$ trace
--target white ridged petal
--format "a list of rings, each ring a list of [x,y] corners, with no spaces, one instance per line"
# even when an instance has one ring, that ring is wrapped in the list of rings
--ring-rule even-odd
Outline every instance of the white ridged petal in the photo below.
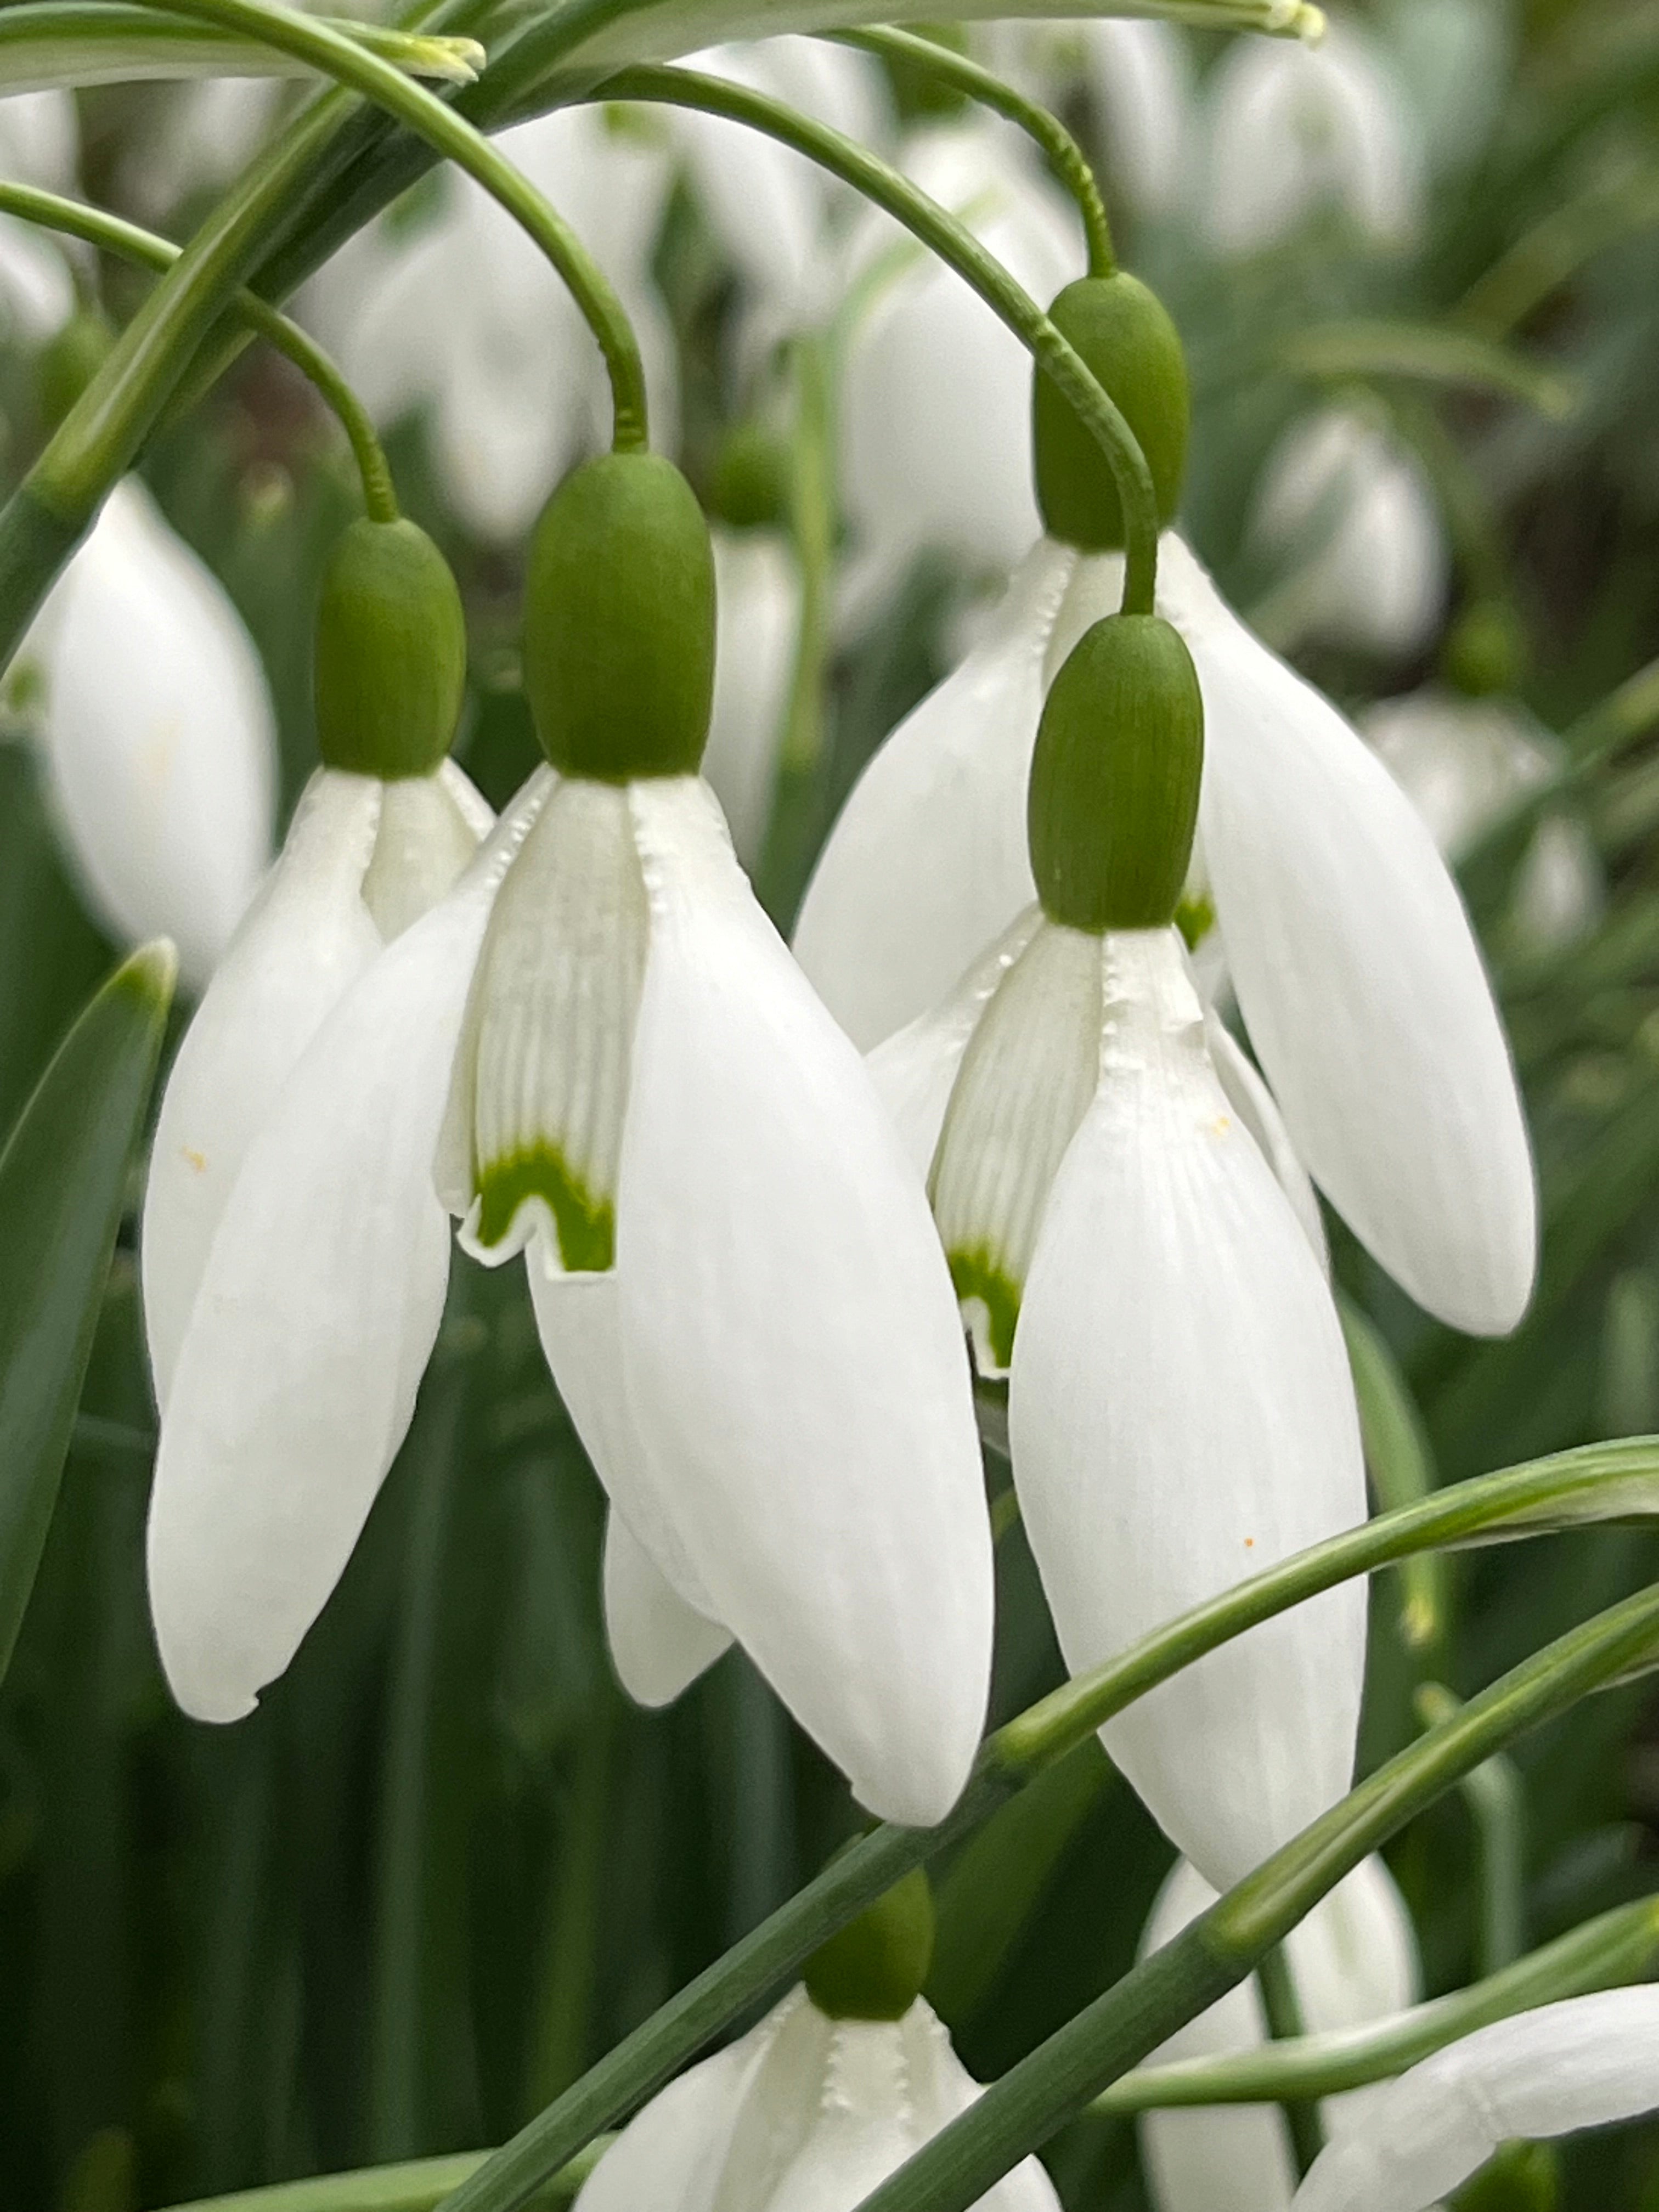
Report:
[[[1207,743],[1200,819],[1234,984],[1256,1052],[1298,1152],[1312,1176],[1375,1256],[1430,1312],[1472,1334],[1498,1334],[1515,1326],[1530,1294],[1536,1255],[1535,1198],[1530,1150],[1505,1039],[1466,914],[1426,828],[1387,771],[1335,709],[1261,644],[1224,605],[1193,557],[1172,534],[1164,539],[1159,599],[1192,647],[1205,699]]]
[[[1310,2033],[1334,2033],[1379,2020],[1413,2003],[1419,1992],[1415,1939],[1404,1901],[1380,1856],[1364,1860],[1292,1931],[1286,1943],[1304,2026]],[[1296,2184],[1282,2118],[1272,2106],[1237,2106],[1148,2112],[1139,2122],[1143,2156],[1157,2212],[1288,2212]],[[1265,2021],[1254,1979],[1238,1985],[1163,2045],[1148,2063],[1155,2064],[1224,2055],[1255,2048],[1266,2039]],[[1161,1948],[1215,1900],[1216,1893],[1189,1864],[1181,1860],[1160,1890],[1142,1941],[1143,1954]],[[1323,2100],[1322,2116],[1328,2131],[1352,2127],[1379,2092],[1374,2087]]]
[[[252,640],[217,580],[170,529],[141,483],[128,477],[111,495],[89,538],[76,555],[40,617],[46,674],[45,740],[52,794],[67,833],[71,856],[100,921],[123,942],[167,934],[179,948],[181,978],[196,991],[205,984],[247,907],[270,856],[276,770],[276,725],[262,666]]]
[[[371,780],[321,769],[303,793],[282,854],[204,997],[175,1058],[160,1110],[146,1189],[142,1235],[142,1278],[147,1334],[158,1404],[166,1407],[177,1356],[218,1220],[254,1131],[319,1024],[381,947],[380,938],[360,894],[373,847],[383,787]]]
[[[1101,1089],[1057,1176],[1023,1304],[1008,1408],[1012,1457],[1024,1516],[1068,1666],[1076,1673],[1101,1664],[1142,1633],[1280,1558],[1364,1518],[1365,1498],[1358,1431],[1343,1343],[1329,1295],[1303,1231],[1254,1143],[1228,1107],[1203,1047],[1202,1015],[1173,931],[1108,937]],[[1140,1700],[1103,1731],[1109,1749],[1174,1841],[1217,1887],[1227,1887],[1343,1794],[1350,1779],[1364,1652],[1365,1594],[1346,1586],[1257,1628]]]
[[[471,975],[506,858],[523,830],[522,814],[508,819],[456,892],[386,949],[333,1011],[299,1060],[249,1148],[215,1237],[162,1419],[147,1542],[151,1609],[163,1666],[179,1705],[198,1718],[228,1722],[251,1711],[260,1689],[283,1672],[335,1585],[405,1432],[442,1312],[448,1270],[449,1220],[433,1188],[431,1164]]]
[[[976,1368],[982,1376],[1007,1373],[1016,1316],[1056,1172],[1098,1087],[1102,1012],[1102,942],[1098,937],[1047,921],[1037,928],[1000,981],[968,1042],[947,1109],[929,1181],[929,1194],[940,1237],[974,1340]]]
[[[751,872],[760,856],[775,783],[777,758],[792,676],[800,617],[801,592],[799,567],[789,543],[781,532],[763,529],[737,531],[717,528],[712,532],[718,618],[714,702],[702,773],[720,799],[738,857]]]
[[[1421,2212],[1449,2194],[1506,2140],[1536,2140],[1636,2118],[1659,2108],[1659,1989],[1650,1984],[1572,1998],[1492,2024],[1434,2054],[1376,2094],[1361,2123],[1320,2155],[1296,2197],[1297,2212]]]
[[[824,1012],[752,898],[706,787],[688,778],[638,784],[629,789],[651,906],[651,938],[619,1180],[617,1251],[625,1390],[661,1516],[673,1523],[710,1601],[799,1721],[848,1774],[861,1802],[884,1816],[928,1826],[942,1818],[965,1781],[985,1710],[991,1642],[991,1554],[966,1360],[948,1276],[925,1200],[856,1054]]]
[[[497,898],[469,1007],[466,1041],[456,1065],[453,1121],[467,1134],[447,1133],[446,1155],[470,1156],[470,1189],[462,1243],[476,1256],[497,1265],[534,1240],[546,1266],[586,1270],[611,1265],[615,1199],[635,1023],[646,963],[647,909],[625,789],[574,777],[556,784]]]
[[[1256,1068],[1212,1007],[1206,1010],[1206,1041],[1212,1064],[1227,1100],[1257,1145],[1295,1212],[1322,1271],[1329,1277],[1329,1255],[1322,1214],[1313,1184],[1294,1149],[1273,1097]]]
[[[603,1586],[607,1640],[619,1680],[635,1702],[653,1708],[669,1705],[728,1649],[732,1639],[727,1631],[706,1619],[681,1598],[614,1507],[608,1516],[604,1553]]]
[[[810,884],[794,934],[794,951],[809,978],[855,1043],[866,1051],[939,1000],[1035,896],[1025,842],[1025,781],[1043,694],[1043,656],[1078,556],[1069,549],[1042,539],[1023,564],[980,645],[896,729],[865,770],[835,826]]]

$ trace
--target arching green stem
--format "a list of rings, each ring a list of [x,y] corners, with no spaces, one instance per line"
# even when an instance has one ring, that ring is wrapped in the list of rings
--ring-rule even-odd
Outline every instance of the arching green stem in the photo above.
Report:
[[[124,0],[21,0],[0,10],[0,91],[226,76],[297,76],[312,74],[306,65],[264,45]],[[321,15],[318,20],[411,75],[457,84],[471,84],[484,63],[484,49],[473,39],[421,36],[378,24]]]
[[[1109,459],[1121,500],[1127,537],[1124,611],[1150,613],[1153,602],[1158,529],[1156,495],[1144,453],[1124,416],[1043,311],[962,222],[874,154],[851,139],[749,88],[688,70],[635,66],[618,72],[594,91],[596,100],[660,102],[720,115],[773,137],[840,177],[894,217],[966,281],[1030,350],[1038,365],[1065,392]]]
[[[386,455],[365,408],[334,362],[302,329],[246,289],[236,295],[235,312],[306,376],[338,419],[350,443],[361,477],[366,510],[375,521],[396,520],[399,511]],[[68,235],[160,271],[168,270],[182,252],[175,244],[121,218],[70,199],[27,185],[0,182],[0,211]]]
[[[1116,273],[1117,264],[1106,209],[1094,173],[1077,140],[1056,116],[968,57],[912,31],[884,27],[825,34],[836,41],[925,71],[1024,130],[1042,151],[1059,181],[1076,202],[1084,227],[1091,276],[1106,278]]]

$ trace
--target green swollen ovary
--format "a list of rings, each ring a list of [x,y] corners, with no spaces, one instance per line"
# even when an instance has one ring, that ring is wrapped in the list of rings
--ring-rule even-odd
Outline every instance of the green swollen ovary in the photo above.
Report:
[[[507,1237],[522,1205],[539,1199],[550,1211],[556,1226],[562,1262],[567,1273],[604,1273],[614,1265],[614,1208],[611,1199],[593,1194],[570,1168],[556,1146],[542,1141],[478,1168],[476,1186],[480,1204],[477,1236],[479,1243],[491,1248]]]
[[[949,1271],[960,1305],[977,1302],[985,1311],[987,1336],[996,1368],[1006,1371],[1010,1365],[1022,1290],[988,1249],[981,1245],[970,1250],[952,1250],[948,1255]]]

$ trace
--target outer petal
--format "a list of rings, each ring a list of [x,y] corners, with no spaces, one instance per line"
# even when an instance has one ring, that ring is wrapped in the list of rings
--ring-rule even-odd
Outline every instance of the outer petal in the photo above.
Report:
[[[143,486],[131,477],[119,485],[56,591],[50,617],[45,737],[52,793],[91,902],[108,927],[125,941],[167,933],[176,942],[185,981],[200,990],[225,949],[270,858],[275,785],[276,726],[262,668],[252,641],[217,580],[169,528]]]
[[[1178,539],[1164,538],[1160,600],[1192,647],[1205,697],[1207,745],[1200,821],[1235,987],[1259,1058],[1307,1168],[1374,1255],[1428,1310],[1471,1333],[1501,1333],[1516,1324],[1529,1297],[1536,1255],[1535,1198],[1529,1145],[1506,1044],[1468,921],[1426,828],[1387,771],[1332,706],[1267,651],[1231,613]]]
[[[910,2091],[915,2105],[919,2139],[925,2142],[969,2107],[981,2090],[956,2056],[946,2031],[924,1999],[918,1998],[902,2021]],[[1034,2156],[1021,2162],[978,2202],[980,2212],[1059,2212],[1058,2199],[1042,2164]]]
[[[808,888],[793,939],[797,956],[826,1005],[865,1051],[935,1004],[1035,896],[1026,848],[1024,786],[1043,695],[1044,654],[1078,556],[1045,538],[1028,556],[982,641],[894,732],[865,770],[835,826]]]
[[[1308,1243],[1259,1152],[1230,1112],[1202,1048],[1201,1015],[1172,931],[1109,936],[1101,1091],[1061,1164],[1026,1290],[1014,1350],[1009,1407],[1012,1459],[1024,1519],[1069,1667],[1085,1671],[1170,1617],[1303,1547],[1364,1519],[1365,1501],[1358,1430],[1340,1327]],[[1227,1887],[1344,1793],[1351,1774],[1364,1649],[1365,1594],[1346,1586],[1260,1627],[1139,1701],[1103,1732],[1108,1748],[1177,1844],[1217,1887]]]
[[[1507,2140],[1543,2138],[1638,2117],[1659,2107],[1659,1988],[1646,1985],[1573,1998],[1497,2022],[1444,2049],[1406,2073],[1375,2097],[1360,2123],[1320,2155],[1295,2199],[1297,2212],[1420,2212],[1449,2193]]]
[[[710,732],[702,770],[720,800],[738,856],[751,871],[759,858],[775,789],[777,756],[793,670],[800,612],[800,574],[791,547],[781,533],[765,530],[736,532],[717,529],[713,532],[718,618],[714,691]]]
[[[380,939],[360,894],[374,842],[382,787],[370,779],[319,770],[301,799],[283,850],[202,1000],[173,1063],[161,1104],[147,1182],[142,1231],[142,1277],[147,1334],[158,1403],[166,1407],[179,1350],[216,1225],[255,1128],[325,1017],[380,949]]]
[[[965,1355],[945,1267],[924,1198],[857,1056],[818,1004],[748,891],[707,789],[689,779],[631,787],[651,911],[651,937],[619,1181],[617,1252],[625,1388],[664,1519],[672,1520],[712,1602],[798,1718],[848,1774],[862,1802],[884,1816],[925,1825],[941,1820],[964,1783],[984,1713],[990,1656],[993,1566]]]
[[[318,1031],[249,1148],[216,1235],[164,1413],[147,1539],[151,1602],[162,1662],[179,1705],[199,1719],[231,1720],[251,1711],[259,1688],[282,1673],[337,1581],[404,1433],[441,1316],[448,1268],[449,1220],[432,1187],[432,1163],[469,981],[495,890],[525,823],[511,817],[456,891],[383,953]]]
[[[1415,1938],[1405,1905],[1382,1859],[1366,1859],[1291,1934],[1288,1948],[1305,2025],[1310,2033],[1334,2032],[1370,2023],[1411,2004],[1419,1992]],[[1272,2107],[1242,2106],[1150,2112],[1139,2122],[1144,2156],[1158,2212],[1212,2212],[1224,2203],[1231,2212],[1288,2212],[1296,2183],[1281,2118]],[[1153,2063],[1217,2056],[1252,2048],[1265,2040],[1265,2025],[1254,1979],[1236,1987],[1159,2048]],[[1215,1900],[1216,1893],[1189,1864],[1179,1861],[1159,1893],[1142,1941],[1143,1954],[1159,1948]],[[1328,2129],[1349,2127],[1376,2090],[1325,2100],[1322,2113]]]
[[[1256,1143],[1289,1201],[1325,1274],[1329,1275],[1329,1255],[1323,1222],[1314,1187],[1291,1144],[1276,1103],[1257,1070],[1212,1008],[1206,1013],[1206,1041],[1215,1071],[1228,1101]]]
[[[652,1708],[668,1705],[728,1650],[732,1639],[726,1630],[705,1618],[681,1598],[613,1506],[608,1517],[604,1555],[603,1583],[607,1638],[618,1678],[635,1702]]]

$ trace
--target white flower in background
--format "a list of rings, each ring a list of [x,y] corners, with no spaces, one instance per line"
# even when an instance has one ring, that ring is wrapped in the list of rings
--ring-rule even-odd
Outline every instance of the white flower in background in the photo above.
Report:
[[[1525,1309],[1535,1260],[1535,1200],[1529,1146],[1504,1037],[1468,918],[1427,829],[1386,769],[1334,707],[1262,645],[1229,610],[1182,540],[1168,532],[1162,541],[1158,604],[1190,647],[1205,698],[1206,753],[1199,836],[1237,999],[1291,1139],[1315,1181],[1382,1264],[1428,1310],[1472,1333],[1502,1333]],[[982,641],[879,750],[843,810],[810,884],[794,940],[798,956],[833,1012],[866,1049],[938,1002],[1034,896],[1025,834],[1025,786],[1047,684],[1085,628],[1118,604],[1121,556],[1086,554],[1045,538],[1027,557]]]
[[[420,406],[428,410],[434,459],[456,514],[481,538],[508,540],[520,535],[571,463],[608,441],[611,396],[602,358],[585,321],[552,266],[514,218],[470,178],[446,173],[437,211],[394,210],[340,252],[310,287],[310,317],[378,419],[387,422]],[[614,284],[641,340],[656,438],[672,447],[675,408],[672,337],[648,267],[672,177],[672,150],[651,121],[587,105],[554,112],[502,132],[495,143],[565,216]]]
[[[1420,811],[1442,853],[1455,865],[1520,799],[1558,773],[1565,760],[1560,744],[1513,704],[1493,698],[1477,699],[1432,687],[1368,707],[1360,719],[1361,730]],[[1544,951],[1569,943],[1595,924],[1605,902],[1605,890],[1593,840],[1583,821],[1559,812],[1545,814],[1530,840],[1514,885],[1510,923],[1522,948]]]
[[[714,705],[702,772],[719,798],[738,856],[751,873],[759,859],[775,792],[779,744],[790,690],[801,614],[801,577],[793,546],[784,531],[767,526],[738,529],[717,526],[713,532],[718,624]]]
[[[1205,158],[1197,165],[1197,216],[1203,234],[1217,253],[1236,256],[1267,251],[1322,216],[1334,215],[1377,246],[1395,246],[1408,242],[1422,222],[1426,183],[1421,126],[1382,50],[1350,15],[1333,20],[1317,46],[1294,40],[1236,40],[1222,56],[1206,85]]]
[[[1430,164],[1437,171],[1468,169],[1479,160],[1510,95],[1517,47],[1516,12],[1507,0],[1387,0],[1377,19],[1394,64],[1425,135]]]
[[[1274,593],[1277,635],[1288,644],[1308,639],[1399,658],[1421,652],[1439,625],[1449,583],[1449,552],[1437,501],[1421,462],[1377,424],[1354,409],[1335,405],[1294,423],[1269,454],[1258,485],[1248,534],[1253,551],[1272,562],[1283,576]]]
[[[0,323],[9,327],[8,333],[27,343],[40,344],[67,320],[76,302],[69,265],[59,246],[34,226],[9,216],[0,216]],[[74,191],[78,155],[78,130],[73,94],[59,88],[0,95],[0,172],[9,179],[64,194]]]
[[[268,133],[292,85],[277,76],[216,77],[173,86],[149,88],[138,125],[121,159],[122,195],[144,220],[154,222],[173,214],[191,194],[222,187],[246,166]]]
[[[1375,2094],[1358,2120],[1326,2147],[1296,2195],[1297,2212],[1428,2212],[1508,2142],[1536,2141],[1636,2118],[1659,2109],[1659,1989],[1650,1984],[1583,1996],[1513,2015],[1449,2045]]]
[[[959,276],[915,246],[890,218],[872,210],[856,228],[848,251],[851,285],[866,287],[848,337],[839,422],[842,504],[855,538],[858,571],[848,586],[854,613],[876,603],[910,559],[926,547],[943,551],[979,572],[1003,573],[1018,559],[1037,526],[1028,463],[1030,359],[1023,345]],[[908,137],[900,165],[921,189],[957,215],[1036,299],[1045,301],[1083,267],[1081,234],[1074,207],[1042,172],[1024,136],[996,118],[977,116],[963,122],[923,126]]]
[[[1140,216],[1162,217],[1174,211],[1188,180],[1194,122],[1194,65],[1180,27],[1165,21],[1109,16],[1042,20],[1011,19],[982,26],[989,64],[1023,91],[1061,111],[1082,79],[1097,124],[1094,145],[1114,205],[1120,198]]]
[[[1292,1930],[1285,1947],[1304,2029],[1316,2035],[1362,2027],[1413,2005],[1420,1993],[1415,1937],[1403,1899],[1380,1856],[1364,1861]],[[1242,2105],[1151,2110],[1138,2121],[1143,2159],[1156,2212],[1289,2212],[1297,2179],[1283,2118],[1274,2106]],[[1177,2033],[1147,2061],[1152,2065],[1228,2056],[1257,2047],[1267,2040],[1266,2022],[1254,1977],[1236,1988]],[[1164,1946],[1215,1900],[1216,1893],[1190,1865],[1178,1862],[1158,1894],[1141,1942],[1143,1956]],[[1352,2130],[1383,2090],[1372,2087],[1323,2100],[1320,2112],[1328,2135],[1338,2137]]]
[[[980,2090],[957,2058],[943,2026],[920,1996],[898,2020],[831,2019],[799,1987],[743,2039],[694,2068],[654,2098],[608,2149],[576,2199],[580,2212],[851,2212],[877,2185],[975,2100]],[[1058,2200],[1040,2164],[1028,2158],[977,2202],[984,2212],[1058,2212]]]
[[[276,774],[275,716],[258,653],[221,583],[169,527],[143,484],[131,477],[118,483],[42,609],[23,648],[41,680],[41,732],[50,795],[75,872],[99,921],[119,943],[134,944],[163,934],[175,941],[185,988],[201,991],[246,910],[270,857]]]

